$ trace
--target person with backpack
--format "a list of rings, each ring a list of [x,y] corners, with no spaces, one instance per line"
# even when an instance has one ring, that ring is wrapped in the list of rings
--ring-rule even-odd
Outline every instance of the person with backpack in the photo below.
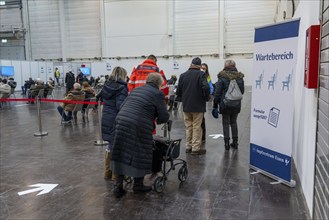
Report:
[[[238,134],[237,117],[241,110],[241,104],[242,96],[244,92],[244,79],[243,81],[244,74],[237,70],[235,61],[231,60],[226,60],[224,69],[218,75],[218,82],[216,83],[213,104],[213,109],[212,113],[214,118],[218,118],[218,113],[222,114],[222,123],[224,135],[225,150],[229,150],[230,148],[237,149],[238,147]],[[229,129],[231,126],[231,130],[233,142],[230,145],[230,134]]]

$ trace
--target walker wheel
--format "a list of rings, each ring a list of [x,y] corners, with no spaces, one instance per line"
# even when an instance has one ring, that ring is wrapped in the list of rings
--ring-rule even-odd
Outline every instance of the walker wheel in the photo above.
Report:
[[[156,178],[154,184],[154,190],[159,193],[163,192],[164,188],[165,188],[166,182],[164,178],[159,176],[159,177]]]
[[[185,182],[188,176],[188,171],[187,166],[182,166],[179,170],[178,174],[178,178],[181,182]]]

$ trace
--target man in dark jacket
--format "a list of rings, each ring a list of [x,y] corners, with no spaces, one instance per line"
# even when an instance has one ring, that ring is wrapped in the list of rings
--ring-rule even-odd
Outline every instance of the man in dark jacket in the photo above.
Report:
[[[75,82],[75,77],[71,70],[67,73],[66,74],[65,80],[66,86],[66,93],[67,95],[69,91],[73,89],[73,86]]]
[[[111,157],[111,165],[113,173],[117,175],[117,180],[115,185],[114,194],[117,198],[124,196],[126,192],[123,188],[123,181],[124,175],[134,177],[134,184],[133,188],[134,192],[145,192],[150,191],[153,187],[144,186],[143,181],[143,177],[147,174],[151,173],[152,168],[153,146],[153,139],[152,132],[154,129],[154,121],[156,118],[157,124],[161,124],[167,122],[169,118],[169,114],[167,110],[163,92],[161,92],[160,88],[163,83],[163,77],[158,73],[149,73],[145,85],[134,89],[125,100],[116,118],[115,132]]]
[[[24,86],[20,87],[22,88],[22,94],[20,95],[26,95],[27,90],[31,88],[30,87],[34,84],[36,83],[31,79],[33,78],[29,77],[29,80],[25,81]]]
[[[216,88],[214,97],[213,108],[214,106],[213,114],[218,117],[218,104],[219,106],[219,111],[222,115],[222,121],[224,136],[225,150],[229,150],[230,146],[235,149],[239,148],[238,147],[238,136],[237,117],[241,110],[241,100],[239,100],[237,105],[233,107],[229,107],[224,104],[224,99],[230,83],[230,80],[236,80],[237,83],[242,94],[244,93],[244,79],[243,81],[244,74],[238,71],[236,67],[236,63],[232,60],[226,60],[224,69],[218,75],[218,81],[215,86]],[[229,128],[231,126],[232,137],[233,139],[233,143],[229,143],[230,139],[230,135]]]
[[[202,130],[201,125],[203,117],[204,112],[206,112],[206,101],[208,101],[210,97],[210,90],[205,74],[200,70],[201,66],[201,59],[197,57],[193,59],[190,67],[188,71],[182,74],[179,79],[178,86],[176,93],[179,100],[182,100],[184,116],[184,121],[186,129],[186,152],[194,154],[194,155],[205,154],[205,149],[201,149]]]

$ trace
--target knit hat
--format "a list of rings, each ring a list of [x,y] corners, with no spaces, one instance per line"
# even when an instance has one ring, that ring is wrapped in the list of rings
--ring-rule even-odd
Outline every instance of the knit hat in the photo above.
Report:
[[[201,65],[201,59],[198,57],[197,57],[193,59],[192,62],[193,65]]]

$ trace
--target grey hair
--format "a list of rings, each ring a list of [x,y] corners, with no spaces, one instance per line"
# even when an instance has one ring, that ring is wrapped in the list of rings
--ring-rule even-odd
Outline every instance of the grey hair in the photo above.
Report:
[[[230,66],[235,67],[236,65],[235,61],[233,60],[226,60],[225,63],[225,67],[229,67]]]
[[[123,81],[125,81],[126,80],[127,72],[124,68],[118,66],[116,67],[115,67],[109,77],[110,79],[111,80],[118,81],[119,79]]]
[[[74,83],[73,88],[76,89],[81,89],[81,85],[78,83]]]
[[[156,72],[152,72],[154,73],[150,73],[147,78],[146,81],[148,83],[153,83],[155,84],[160,88],[164,81],[162,75]]]

